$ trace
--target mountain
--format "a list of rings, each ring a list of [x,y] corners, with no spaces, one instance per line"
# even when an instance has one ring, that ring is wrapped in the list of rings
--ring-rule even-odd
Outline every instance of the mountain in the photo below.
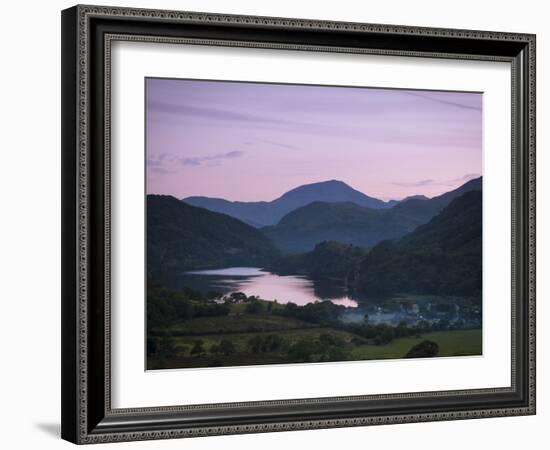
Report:
[[[400,203],[405,202],[409,200],[429,200],[429,197],[428,197],[424,195],[413,195],[411,196],[405,197],[404,199],[400,200],[390,200],[386,203],[388,207],[392,207]]]
[[[295,209],[316,201],[329,202],[352,202],[358,205],[376,209],[389,207],[388,203],[378,199],[370,197],[352,188],[342,181],[332,180],[321,182],[300,186],[287,192],[280,197],[270,202],[234,202],[218,198],[200,197],[189,197],[182,199],[185,203],[232,216],[255,227],[274,225],[284,216]]]
[[[405,198],[400,201],[397,202],[399,203],[409,200],[427,200],[430,198],[424,195],[413,195]]]
[[[465,192],[481,189],[481,178],[468,182],[454,190],[430,199],[413,198],[402,202],[389,209],[378,209],[366,208],[350,202],[342,203],[336,203],[314,202],[290,212],[280,220],[277,225],[261,228],[262,232],[283,252],[292,253],[301,253],[311,251],[319,242],[328,241],[333,241],[365,247],[370,247],[383,240],[399,238],[412,231],[417,227],[427,222],[437,214],[455,198]]]
[[[427,200],[416,198],[405,200],[396,205],[391,209],[396,218],[399,216],[413,217],[424,223],[428,221],[450,203],[454,199],[469,191],[482,191],[482,177],[478,177],[467,182],[458,188]]]
[[[278,256],[278,252],[271,242],[258,230],[231,217],[186,204],[171,196],[147,195],[147,261],[148,275],[155,276],[194,269],[206,269],[231,266],[262,266]]]
[[[357,276],[359,289],[365,293],[374,294],[414,293],[419,294],[439,294],[480,296],[482,285],[482,193],[478,191],[469,191],[456,198],[428,223],[419,227],[411,233],[395,241],[384,241],[373,247],[362,263]]]
[[[311,251],[319,243],[325,241],[335,241],[345,244],[351,244],[364,247],[372,246],[381,240],[393,238],[407,233],[410,229],[404,225],[405,221],[399,222],[391,221],[385,210],[366,208],[350,202],[331,203],[321,202],[314,202],[297,209],[284,216],[276,226],[266,227],[260,230],[271,239],[280,250],[287,253],[299,253]]]
[[[294,210],[282,218],[277,225],[261,228],[262,232],[271,239],[280,250],[287,253],[301,253],[311,251],[317,243],[325,241],[334,241],[364,247],[370,247],[383,240],[399,238],[412,231],[417,227],[427,222],[438,213],[455,198],[465,192],[481,189],[481,178],[468,182],[454,190],[431,199],[413,198],[399,203],[392,208],[376,209],[363,207],[351,202],[338,202],[334,203],[320,202],[314,202]]]

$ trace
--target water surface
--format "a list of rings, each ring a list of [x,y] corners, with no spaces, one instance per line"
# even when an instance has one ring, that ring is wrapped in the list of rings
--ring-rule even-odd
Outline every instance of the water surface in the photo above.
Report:
[[[188,287],[206,292],[215,291],[225,294],[232,292],[242,292],[249,296],[253,295],[265,300],[269,300],[284,304],[291,302],[299,305],[303,305],[317,301],[324,301],[328,300],[336,304],[351,307],[357,307],[357,302],[346,293],[346,288],[340,280],[328,281],[321,283],[315,282],[306,276],[296,275],[278,275],[262,269],[253,267],[231,267],[222,269],[185,272],[177,278],[178,287]]]

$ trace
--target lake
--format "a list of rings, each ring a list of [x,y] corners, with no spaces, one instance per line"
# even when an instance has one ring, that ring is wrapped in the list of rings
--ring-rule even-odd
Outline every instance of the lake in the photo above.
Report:
[[[242,292],[248,296],[257,296],[264,300],[276,301],[281,304],[294,303],[301,306],[318,301],[327,301],[350,308],[340,314],[340,320],[351,323],[363,323],[367,315],[370,324],[386,323],[396,325],[402,322],[412,325],[421,320],[431,323],[448,322],[459,328],[467,327],[474,328],[481,326],[481,303],[473,300],[459,297],[445,297],[433,295],[402,295],[390,297],[366,298],[349,289],[342,280],[314,280],[302,275],[279,275],[257,267],[232,267],[213,270],[190,271],[161,280],[162,285],[177,289],[189,288],[203,292],[215,291],[224,295],[234,292]]]
[[[249,296],[257,296],[265,300],[269,300],[284,304],[291,302],[299,305],[303,305],[317,301],[324,301],[328,300],[336,304],[348,307],[357,307],[358,303],[350,297],[345,286],[342,281],[331,281],[317,282],[305,276],[295,275],[278,275],[262,269],[253,267],[233,267],[214,270],[206,270],[185,272],[176,278],[171,280],[171,284],[175,284],[178,288],[187,287],[205,292],[210,291],[217,291],[223,294],[234,292],[242,292]]]

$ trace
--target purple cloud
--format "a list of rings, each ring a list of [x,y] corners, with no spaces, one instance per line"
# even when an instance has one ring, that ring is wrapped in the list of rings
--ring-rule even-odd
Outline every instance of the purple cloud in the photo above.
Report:
[[[226,153],[217,154],[208,156],[196,157],[178,157],[179,162],[183,165],[190,166],[198,166],[205,162],[218,162],[221,160],[240,158],[244,155],[244,152],[239,150],[235,151],[231,151]]]
[[[459,183],[464,183],[472,179],[477,178],[481,175],[477,173],[471,173],[459,177],[447,180],[440,180],[428,179],[410,182],[393,182],[392,184],[403,187],[412,187],[435,186],[452,186]]]
[[[424,179],[426,180],[422,180],[411,182],[397,182],[391,183],[398,186],[407,187],[412,187],[427,186],[436,184],[436,181],[432,179]]]
[[[171,174],[175,173],[175,170],[167,169],[166,168],[153,166],[154,167],[148,167],[148,169],[147,170],[153,173],[163,175],[167,174]]]

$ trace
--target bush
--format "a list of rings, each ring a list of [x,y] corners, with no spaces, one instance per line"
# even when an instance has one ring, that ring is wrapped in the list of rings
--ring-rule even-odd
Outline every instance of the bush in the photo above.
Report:
[[[395,331],[394,327],[390,326],[386,326],[388,327],[385,327],[380,335],[380,339],[383,344],[386,344],[392,341],[395,337]]]
[[[301,339],[290,347],[288,354],[291,359],[296,361],[305,362],[309,362],[313,354],[317,353],[318,349],[313,342],[306,339]]]
[[[245,312],[249,314],[256,314],[260,313],[264,311],[264,308],[262,303],[256,300],[254,300],[246,304]]]
[[[257,335],[249,339],[248,344],[250,350],[254,353],[265,353],[275,351],[280,349],[283,345],[284,341],[280,336],[276,335],[268,335],[264,337]]]
[[[333,348],[329,350],[328,357],[328,361],[342,361],[347,360],[347,354],[344,349],[338,348]]]
[[[205,343],[201,340],[196,340],[198,341],[194,341],[192,349],[191,348],[190,354],[199,357],[205,353],[204,344]]]
[[[405,358],[418,358],[435,357],[439,352],[439,347],[437,343],[427,340],[425,340],[420,343],[412,347],[404,357]]]
[[[227,339],[223,339],[220,343],[219,346],[220,352],[226,356],[231,355],[229,354],[235,353],[236,350],[234,345],[233,342]]]

